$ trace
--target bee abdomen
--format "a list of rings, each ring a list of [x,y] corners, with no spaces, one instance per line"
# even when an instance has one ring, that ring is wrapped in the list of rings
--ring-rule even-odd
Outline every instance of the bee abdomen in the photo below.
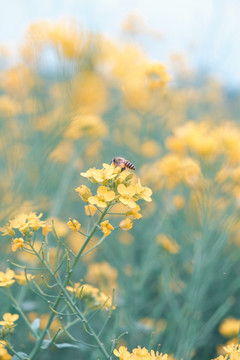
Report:
[[[129,161],[126,161],[125,164],[126,167],[130,169],[135,170],[136,169],[134,165],[134,164]]]

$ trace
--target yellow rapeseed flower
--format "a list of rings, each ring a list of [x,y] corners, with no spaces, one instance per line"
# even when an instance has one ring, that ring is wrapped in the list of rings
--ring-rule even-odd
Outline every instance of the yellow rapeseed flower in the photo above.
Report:
[[[43,236],[45,236],[46,237],[50,231],[52,231],[51,227],[46,223],[46,224],[42,226],[42,232]]]
[[[239,334],[240,326],[240,319],[238,319],[231,317],[227,317],[229,318],[224,319],[221,324],[219,328],[219,332],[222,333],[220,334],[226,337],[232,337]]]
[[[118,350],[116,349],[114,349],[113,354],[121,360],[124,360],[129,358],[130,356],[130,354],[125,346],[120,346]]]
[[[152,201],[151,197],[152,193],[152,190],[150,188],[146,187],[142,187],[140,179],[138,179],[138,183],[136,185],[136,192],[139,197],[144,200],[148,202],[151,202]]]
[[[132,216],[137,219],[138,219],[142,218],[142,215],[138,212],[141,210],[140,206],[136,204],[136,207],[135,207],[129,211],[126,212],[126,216]]]
[[[24,247],[24,239],[22,238],[15,238],[14,240],[13,238],[12,247],[12,251],[15,252],[18,248],[23,249]]]
[[[79,195],[83,201],[87,203],[88,202],[88,198],[92,196],[91,190],[86,186],[84,185],[82,185],[75,189],[76,193],[77,191]]]
[[[77,232],[80,228],[81,226],[81,225],[77,220],[73,219],[74,220],[70,219],[69,220],[67,224],[70,229]]]
[[[15,274],[13,270],[8,269],[7,268],[6,273],[2,272],[0,272],[0,287],[8,287],[12,285],[15,281],[14,279],[15,275]]]
[[[7,344],[7,342],[3,340],[1,340],[0,343],[0,356],[1,360],[10,360],[12,357],[8,352],[6,348],[5,348]]]
[[[97,209],[94,205],[90,204],[89,205],[85,205],[85,212],[87,216],[93,216],[97,210]]]
[[[87,178],[94,183],[107,184],[108,181],[115,178],[118,175],[120,171],[120,169],[116,168],[112,165],[106,164],[104,162],[103,167],[103,169],[90,168],[87,172],[83,173],[81,173],[82,176]]]
[[[106,309],[106,310],[111,308],[112,302],[112,301],[111,297],[108,297],[102,292],[97,288],[96,288],[89,284],[80,285],[80,283],[75,283],[72,287],[68,286],[66,287],[69,292],[74,293],[76,297],[86,302],[87,308],[92,308],[97,309],[102,308]],[[114,305],[113,308],[115,308]]]
[[[15,326],[14,322],[20,317],[18,316],[20,315],[16,314],[5,313],[3,316],[3,320],[5,321],[0,321],[0,325],[4,326],[6,328],[11,328]]]
[[[19,274],[15,274],[15,278],[17,282],[21,285],[25,285],[27,282],[27,280],[30,281],[33,279],[34,279],[35,276],[30,274],[27,274],[27,278],[26,280],[25,272],[23,272]]]
[[[8,224],[0,228],[0,232],[2,232],[2,236],[6,235],[15,236],[15,232],[13,228],[9,225]]]
[[[122,230],[130,230],[132,227],[132,221],[128,218],[125,219],[120,222],[120,225],[119,225]]]
[[[133,197],[136,193],[136,189],[135,188],[133,185],[131,185],[127,187],[123,184],[119,184],[117,188],[119,195],[120,193],[119,200],[119,201],[123,203],[125,205],[127,205],[131,208],[135,208],[137,204],[136,203]]]
[[[180,247],[175,240],[174,240],[168,236],[167,236],[164,234],[159,234],[156,238],[156,243],[157,243],[163,246],[163,248],[172,254],[176,254],[180,251]]]
[[[88,201],[89,201],[90,204],[95,204],[99,207],[105,208],[107,206],[107,202],[111,202],[115,198],[115,194],[114,191],[110,190],[103,186],[100,186],[97,190],[97,195],[89,197]]]
[[[104,234],[104,236],[108,236],[111,232],[111,230],[114,230],[114,228],[109,222],[109,220],[106,220],[102,222],[101,225],[101,229]]]

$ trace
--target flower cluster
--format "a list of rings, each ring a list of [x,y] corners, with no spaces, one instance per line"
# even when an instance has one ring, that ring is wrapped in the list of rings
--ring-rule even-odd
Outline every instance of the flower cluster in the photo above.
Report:
[[[31,212],[28,214],[21,214],[17,215],[14,219],[8,221],[8,223],[2,228],[0,230],[3,234],[1,235],[9,235],[14,238],[17,229],[22,235],[23,236],[32,235],[32,233],[38,231],[41,227],[42,231],[42,233],[45,237],[51,229],[47,223],[46,221],[41,220],[41,218],[43,214],[41,212],[38,216],[35,212]],[[19,248],[23,248],[23,244],[24,242],[22,238],[15,238],[13,241],[12,250],[15,251]]]
[[[73,287],[69,286],[67,286],[67,290],[75,295],[75,297],[79,299],[84,301],[86,304],[86,308],[89,309],[95,310],[100,308],[108,310],[112,307],[115,308],[112,304],[112,298],[111,296],[107,296],[97,288],[93,287],[92,285],[86,284],[82,285],[79,283],[75,283]]]
[[[91,168],[86,172],[80,174],[84,177],[88,178],[89,181],[100,185],[97,190],[97,194],[93,195],[90,189],[84,185],[79,186],[76,190],[83,201],[89,204],[85,206],[85,211],[88,216],[93,215],[97,210],[102,211],[101,209],[112,208],[117,204],[122,204],[126,218],[120,222],[119,226],[124,230],[128,230],[132,228],[132,219],[139,219],[143,216],[138,212],[141,210],[139,205],[137,203],[138,200],[142,199],[148,202],[152,201],[151,197],[152,193],[151,189],[142,186],[140,179],[136,181],[132,173],[128,171],[121,171],[121,168],[106,164],[104,164],[102,169]],[[109,222],[109,220],[106,220],[101,223],[101,229],[105,236],[109,235],[114,228]]]
[[[235,345],[236,344],[233,344],[223,347],[223,351],[224,350],[226,354],[225,355],[221,355],[213,360],[240,360],[240,349],[239,344]]]
[[[11,269],[7,269],[5,273],[4,272],[0,272],[0,287],[9,287],[17,281],[20,285],[24,285],[28,282],[26,281],[31,281],[34,277],[33,275],[29,274],[27,274],[27,280],[24,272],[17,274],[12,270]]]
[[[7,329],[12,328],[17,325],[13,323],[17,320],[18,320],[19,316],[20,315],[16,314],[5,313],[3,316],[3,321],[0,321],[0,325],[1,325],[5,328]]]
[[[145,348],[141,348],[140,346],[132,350],[132,353],[129,352],[125,346],[120,346],[118,350],[116,349],[115,348],[113,354],[121,360],[136,360],[140,359],[151,360],[167,360],[169,355],[160,353],[157,350],[156,354],[152,349],[150,352]]]

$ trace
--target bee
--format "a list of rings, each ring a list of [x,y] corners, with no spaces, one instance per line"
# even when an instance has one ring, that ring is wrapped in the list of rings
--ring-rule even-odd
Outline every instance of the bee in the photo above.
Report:
[[[122,157],[115,157],[113,158],[111,163],[116,167],[117,167],[117,166],[121,168],[121,172],[125,170],[127,168],[132,169],[130,170],[134,170],[136,169],[134,165],[134,164]]]

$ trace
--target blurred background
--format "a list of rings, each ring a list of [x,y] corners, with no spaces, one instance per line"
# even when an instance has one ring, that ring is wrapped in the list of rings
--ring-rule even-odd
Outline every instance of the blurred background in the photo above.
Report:
[[[20,2],[16,0],[11,0],[4,4],[1,16],[1,27],[0,42],[9,45],[14,51],[22,39],[28,25],[39,20],[75,19],[86,29],[102,33],[115,38],[126,39],[126,34],[122,33],[130,16],[136,17],[135,28],[129,40],[142,44],[152,59],[167,62],[172,54],[177,52],[184,55],[189,65],[215,76],[229,87],[238,87],[240,80],[240,74],[237,70],[240,59],[240,48],[238,42],[240,34],[240,26],[239,22],[240,4],[238,0],[204,0],[200,1],[182,0],[158,1],[158,2],[143,0],[122,1],[94,0],[87,1],[81,0],[60,1],[54,0],[32,1],[24,0]]]
[[[74,277],[75,283],[81,279],[110,295],[113,288],[117,288],[117,309],[100,338],[110,350],[114,326],[116,339],[120,334],[128,332],[117,345],[126,345],[131,350],[139,345],[168,353],[170,359],[210,359],[224,353],[224,345],[238,341],[240,318],[239,300],[240,292],[239,260],[240,252],[240,167],[239,88],[240,76],[239,21],[240,1],[130,1],[26,1],[10,0],[1,4],[0,61],[0,216],[1,226],[17,214],[35,211],[51,222],[54,218],[57,233],[74,252],[78,251],[82,242],[81,235],[70,230],[66,224],[70,217],[79,220],[83,230],[87,227],[83,203],[75,190],[81,183],[90,186],[94,194],[97,188],[79,175],[91,167],[102,168],[102,163],[109,163],[114,156],[122,156],[133,162],[143,185],[153,189],[153,202],[140,204],[142,218],[136,221],[130,231],[115,230],[96,251],[85,257]],[[48,305],[29,290],[22,291],[16,283],[12,290],[30,321],[40,317],[43,329],[49,316]],[[97,350],[85,346],[63,349],[54,346],[44,352],[44,359],[63,358],[68,354],[74,358],[91,359],[101,358]],[[35,260],[20,250],[12,254],[10,237],[6,235],[1,240],[1,270],[6,270],[8,258],[23,265],[33,266]],[[28,353],[34,345],[34,339],[30,336],[23,341],[22,332],[27,333],[24,322],[19,321],[12,341],[19,350]],[[70,329],[73,336],[88,343],[92,341],[78,324]],[[101,312],[94,318],[93,327],[99,332],[106,316]],[[0,300],[3,313],[15,311],[4,295]],[[54,258],[54,237],[49,233],[49,244]],[[119,225],[119,218],[109,218],[114,227]],[[59,342],[71,342],[65,333]],[[35,243],[40,244],[42,237],[40,232]],[[91,246],[99,240],[98,235]]]

